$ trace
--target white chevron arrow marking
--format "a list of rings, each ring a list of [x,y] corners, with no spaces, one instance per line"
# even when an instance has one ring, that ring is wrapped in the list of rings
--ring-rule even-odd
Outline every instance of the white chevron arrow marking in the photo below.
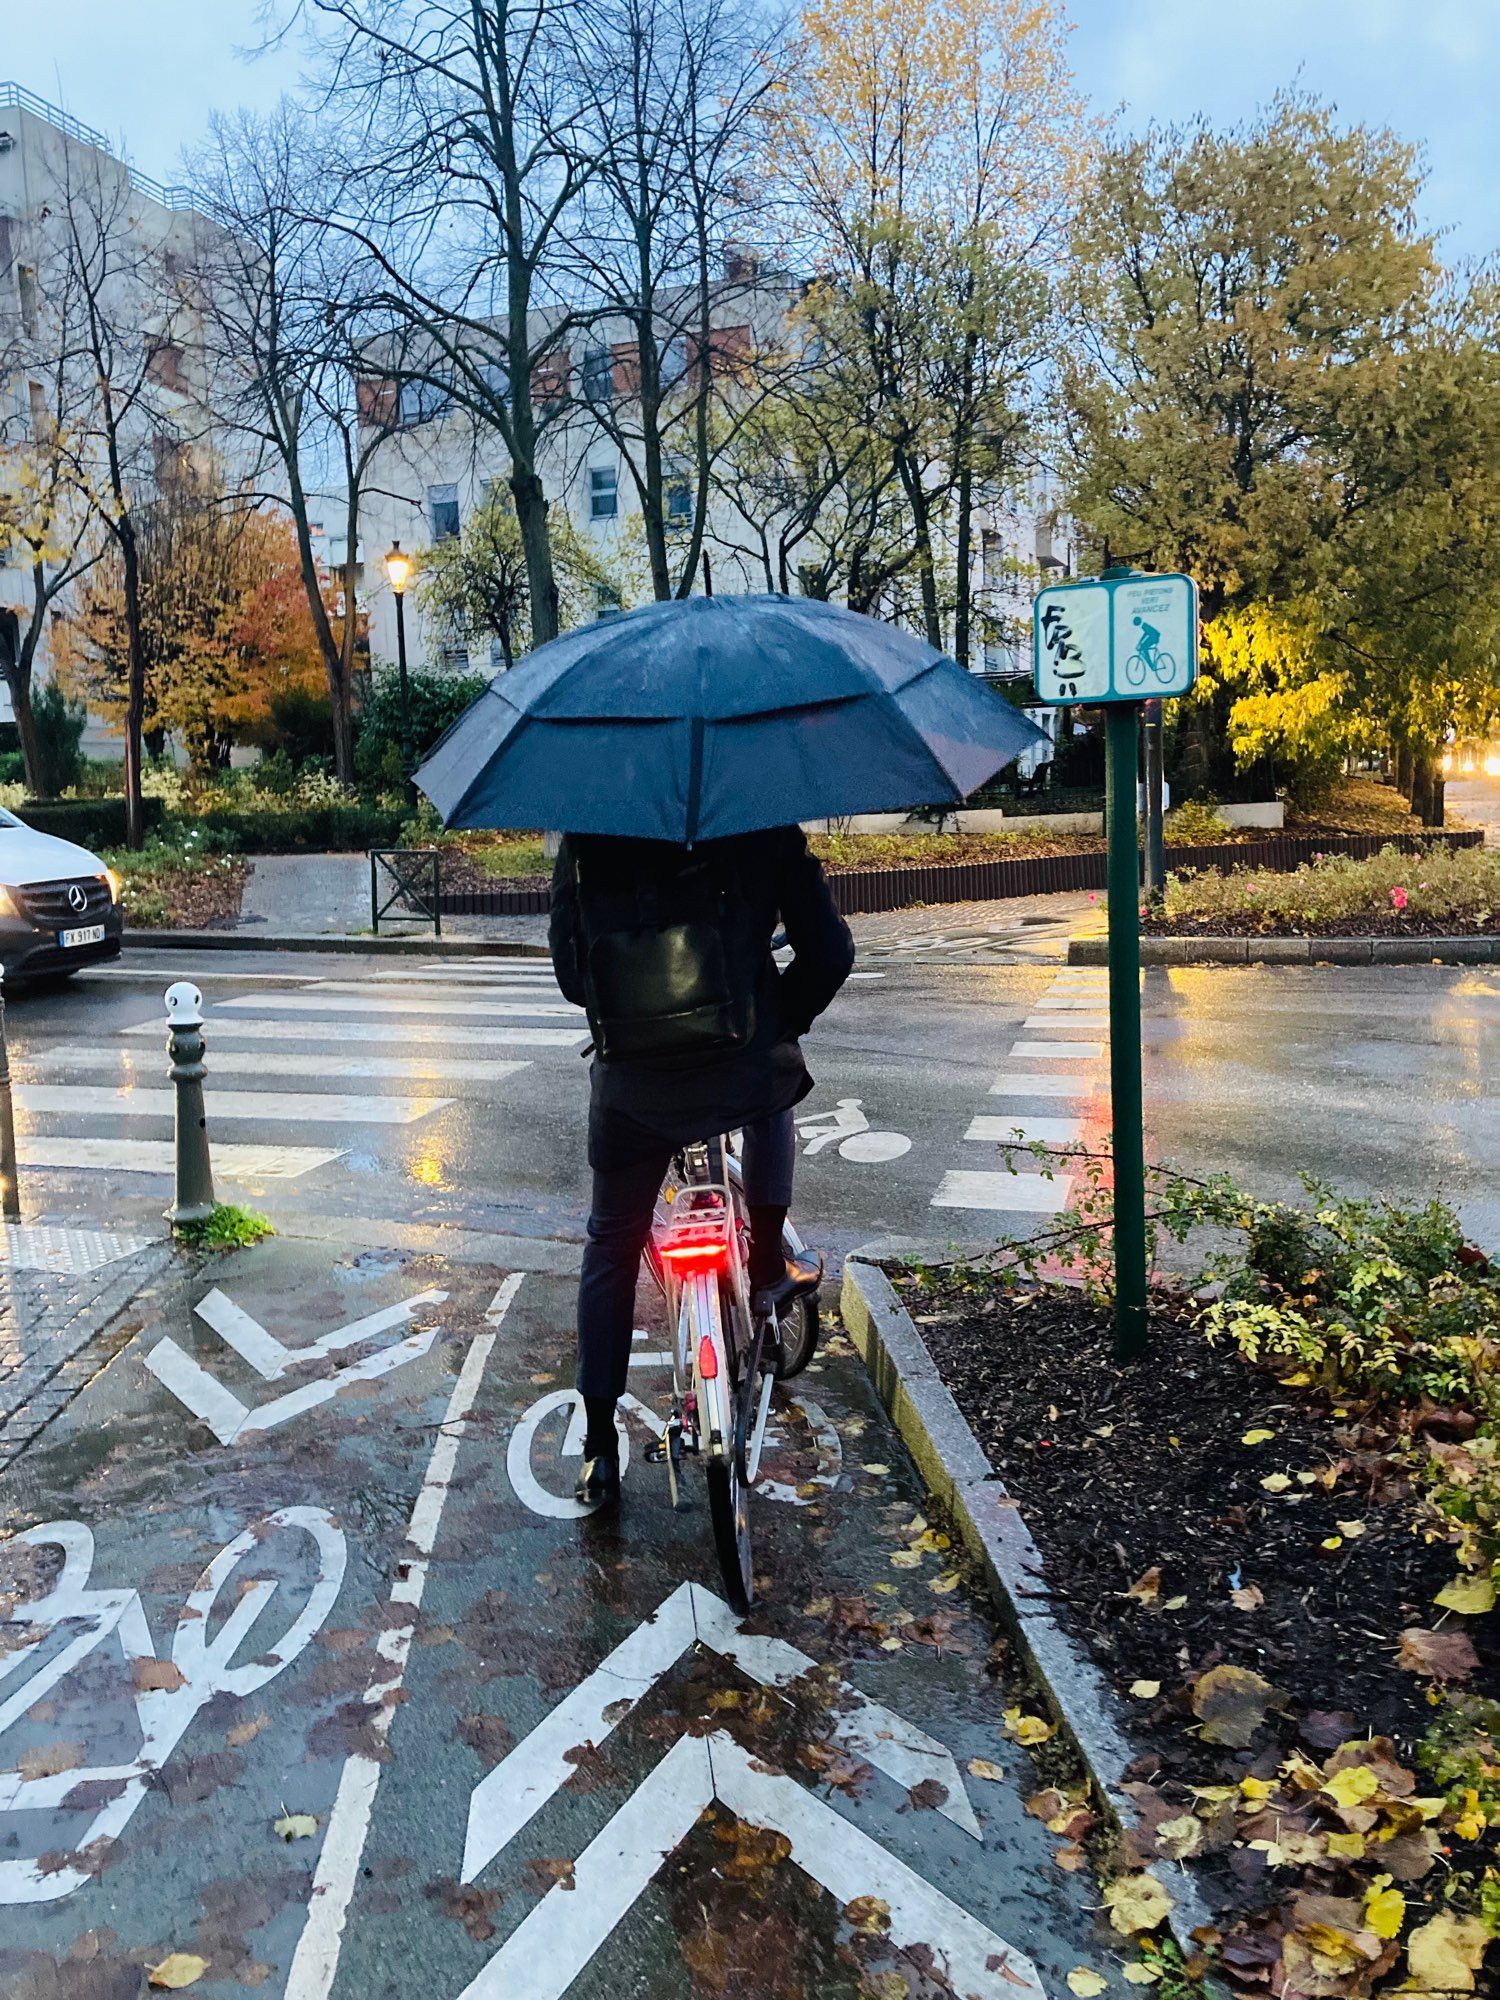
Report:
[[[743,1632],[727,1606],[704,1587],[685,1582],[480,1782],[471,1796],[461,1880],[471,1882],[576,1772],[566,1757],[584,1743],[598,1745],[697,1641],[711,1647],[764,1685],[780,1688],[814,1669],[815,1661],[784,1641]],[[977,1840],[983,1837],[954,1759],[945,1746],[846,1682],[841,1684],[839,1712],[830,1719],[836,1742],[907,1788],[933,1777],[947,1794],[937,1810]]]
[[[163,1337],[144,1357],[145,1365],[224,1445],[252,1432],[269,1430],[331,1400],[351,1382],[377,1379],[426,1354],[436,1337],[437,1327],[424,1327],[334,1373],[256,1406],[246,1404],[170,1336]],[[289,1348],[216,1287],[196,1305],[196,1313],[266,1381],[277,1381],[291,1370],[369,1340],[408,1321],[419,1307],[442,1304],[449,1294],[433,1289],[329,1331],[304,1348]]]
[[[560,2000],[706,1809],[717,1800],[748,1823],[782,1833],[798,1866],[844,1905],[864,1895],[875,1895],[889,1907],[889,1939],[899,1950],[922,1945],[933,1952],[952,1989],[976,2000],[1045,2000],[1045,1991],[1032,1962],[810,1792],[787,1776],[756,1769],[748,1753],[728,1734],[717,1733],[706,1738],[683,1736],[576,1860],[571,1888],[554,1885],[459,1996],[461,2000]]]

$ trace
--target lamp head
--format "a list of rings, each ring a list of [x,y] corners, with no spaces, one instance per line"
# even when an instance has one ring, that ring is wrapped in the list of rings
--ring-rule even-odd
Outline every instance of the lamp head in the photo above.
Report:
[[[385,566],[390,588],[398,598],[405,592],[412,562],[409,554],[401,550],[400,542],[395,540],[385,559]]]

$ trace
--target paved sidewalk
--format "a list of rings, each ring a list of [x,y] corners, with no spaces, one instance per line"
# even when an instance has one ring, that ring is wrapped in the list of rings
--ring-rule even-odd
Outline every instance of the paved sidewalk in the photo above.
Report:
[[[263,930],[268,934],[299,936],[370,931],[369,859],[365,854],[331,853],[303,855],[266,855],[253,858],[236,929]]]
[[[1044,1775],[1002,1728],[1002,1710],[1021,1698],[862,1367],[841,1336],[780,1404],[756,1515],[764,1606],[742,1624],[723,1605],[698,1478],[692,1512],[671,1512],[663,1473],[641,1454],[661,1398],[660,1332],[644,1305],[624,1510],[617,1522],[579,1519],[572,1500],[570,1281],[286,1237],[165,1280],[137,1304],[132,1338],[0,1479],[0,1593],[11,1592],[8,1699],[0,1709],[0,1989],[19,2000],[103,2000],[144,1991],[145,1969],[183,1953],[206,2000],[252,1988],[285,2000],[493,2000],[634,1992],[660,2000],[953,2000],[1061,2000],[1071,1969],[1115,1970],[1119,1944],[1099,1922],[1097,1886],[1025,1807]]]

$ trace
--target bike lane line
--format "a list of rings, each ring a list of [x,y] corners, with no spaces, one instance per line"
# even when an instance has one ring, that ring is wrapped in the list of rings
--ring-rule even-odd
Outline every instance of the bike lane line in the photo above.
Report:
[[[475,1335],[455,1385],[410,1518],[405,1545],[416,1553],[399,1558],[388,1602],[408,1613],[405,1618],[384,1628],[376,1651],[390,1673],[372,1681],[363,1699],[374,1708],[374,1754],[352,1753],[344,1767],[314,1878],[308,1916],[289,1971],[284,2000],[324,2000],[332,1986],[380,1779],[381,1765],[426,1584],[428,1567],[457,1460],[459,1446],[501,1326],[523,1279],[514,1273],[504,1281],[487,1312],[491,1330]]]

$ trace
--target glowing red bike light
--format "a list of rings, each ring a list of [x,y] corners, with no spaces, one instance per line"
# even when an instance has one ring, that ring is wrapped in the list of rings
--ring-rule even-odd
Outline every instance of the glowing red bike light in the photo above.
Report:
[[[714,1380],[718,1373],[718,1359],[716,1350],[710,1337],[706,1335],[700,1339],[698,1354],[698,1373],[703,1380]]]

